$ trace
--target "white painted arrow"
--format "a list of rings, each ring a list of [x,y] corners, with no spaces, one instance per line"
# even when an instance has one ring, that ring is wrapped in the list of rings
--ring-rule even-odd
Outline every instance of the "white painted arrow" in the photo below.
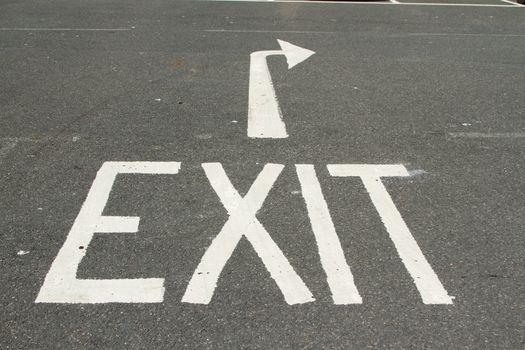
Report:
[[[251,53],[250,60],[249,95],[248,126],[248,137],[253,138],[284,138],[288,137],[285,124],[282,117],[282,113],[279,106],[266,60],[267,56],[276,55],[283,55],[286,57],[289,69],[302,62],[315,53],[314,51],[308,50],[281,40],[277,40],[282,50],[275,50],[259,51]]]

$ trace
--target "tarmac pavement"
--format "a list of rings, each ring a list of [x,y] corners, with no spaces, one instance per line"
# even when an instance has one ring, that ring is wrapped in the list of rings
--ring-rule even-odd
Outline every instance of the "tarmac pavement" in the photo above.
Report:
[[[525,8],[497,0],[460,1],[465,7],[436,1],[419,4],[320,2],[57,0],[29,1],[4,0],[0,5],[0,207],[1,316],[0,341],[2,349],[322,349],[520,349],[524,348],[525,106]],[[269,129],[267,136],[249,137],[249,123]],[[250,54],[269,50],[261,60]],[[284,125],[286,134],[272,134]]]

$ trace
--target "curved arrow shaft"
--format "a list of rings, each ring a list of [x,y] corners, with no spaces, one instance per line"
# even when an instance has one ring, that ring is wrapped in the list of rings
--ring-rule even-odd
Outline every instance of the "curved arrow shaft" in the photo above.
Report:
[[[270,55],[282,55],[284,51],[278,50],[263,51],[253,52],[250,56],[249,96],[248,125],[248,136],[252,138],[287,138],[288,136],[277,99],[266,59]]]

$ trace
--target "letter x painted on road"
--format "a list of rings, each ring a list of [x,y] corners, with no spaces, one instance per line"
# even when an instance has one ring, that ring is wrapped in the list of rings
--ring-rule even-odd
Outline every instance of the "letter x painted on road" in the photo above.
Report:
[[[247,238],[282,292],[285,300],[289,304],[296,304],[314,301],[312,294],[290,264],[282,252],[256,217],[257,213],[284,167],[283,165],[273,164],[267,164],[263,169],[245,196],[241,197],[229,180],[221,164],[217,163],[206,163],[202,165],[211,184],[230,216],[228,220],[205,253],[199,265],[195,271],[183,297],[182,302],[202,304],[208,304],[212,299],[220,274],[243,235]]]

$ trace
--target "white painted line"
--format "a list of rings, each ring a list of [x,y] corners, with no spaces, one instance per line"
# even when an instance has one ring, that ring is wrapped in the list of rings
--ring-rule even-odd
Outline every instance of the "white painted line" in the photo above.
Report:
[[[297,34],[334,34],[339,32],[323,31],[308,31],[286,30],[237,30],[217,29],[206,29],[208,30],[204,30],[204,32],[227,33],[274,33]]]
[[[333,1],[299,0],[277,0],[273,1],[263,0],[205,0],[203,1],[220,2],[237,2],[270,3],[295,3],[318,4],[357,5],[376,5],[407,6],[435,6],[478,7],[511,8],[522,7],[522,6],[498,4],[480,4],[458,3],[433,3],[401,2],[392,2],[388,1],[382,2],[345,1]]]
[[[249,93],[248,124],[247,133],[249,138],[287,138],[288,136],[277,99],[268,67],[266,57],[273,55],[283,55],[286,57],[289,69],[309,58],[314,52],[289,43],[285,41],[277,40],[282,50],[275,50],[259,51],[251,53],[250,58]]]
[[[160,278],[136,279],[111,279],[105,280],[76,278],[78,267],[93,237],[95,232],[138,232],[139,217],[121,217],[101,216],[110,194],[114,182],[118,174],[177,174],[180,168],[180,162],[105,162],[98,172],[85,201],[64,243],[51,266],[35,302],[42,303],[154,303],[163,301],[164,289],[164,279]]]
[[[220,274],[242,237],[246,237],[260,258],[280,289],[287,303],[291,305],[314,301],[312,294],[290,264],[282,252],[256,217],[256,213],[262,205],[284,166],[277,164],[267,164],[258,176],[245,196],[241,197],[233,186],[220,163],[204,163],[202,165],[211,184],[225,208],[230,216],[220,232],[214,239],[202,258],[189,283],[181,302],[200,304],[208,304],[212,299]]]
[[[490,37],[525,37],[525,34],[520,34],[492,33],[485,33],[487,34],[479,33],[400,33],[398,34],[394,34],[394,36],[455,36],[478,37],[485,37],[483,38]]]
[[[508,5],[490,4],[480,4],[458,3],[415,3],[417,2],[411,3],[400,2],[396,4],[398,5],[417,6],[440,6],[461,7],[491,7],[508,8],[512,8],[517,6]]]
[[[0,31],[60,31],[112,31],[110,32],[119,31],[128,31],[133,30],[130,28],[0,28]]]
[[[354,176],[360,177],[373,202],[390,237],[401,259],[412,278],[425,304],[452,304],[452,299],[444,288],[436,274],[426,259],[382,182],[380,177],[403,176],[410,176],[403,165],[344,164],[346,165],[327,165],[330,175],[343,177]]]
[[[417,36],[458,36],[477,37],[475,36],[484,37],[525,37],[525,34],[499,33],[459,33],[449,32],[451,33],[444,32],[440,33],[424,32],[417,33],[415,32],[411,33],[389,33],[390,36],[394,37]],[[351,33],[346,31],[288,31],[258,30],[238,30],[216,29],[208,29],[203,32],[220,33],[279,33],[302,34],[340,34]]]
[[[470,132],[449,132],[448,135],[454,138],[512,138],[510,139],[517,138],[525,138],[525,132],[505,133],[490,133]]]
[[[516,6],[524,6],[520,4],[519,5],[516,1],[506,0],[499,0],[501,1],[505,3],[506,3]]]
[[[331,218],[330,213],[313,165],[302,164],[295,166],[301,187],[303,197],[305,201],[312,228],[318,247],[321,263],[326,274],[328,283],[331,291],[334,304],[346,305],[347,304],[358,304],[362,303],[362,299],[354,283],[353,275],[346,261],[342,247]]]

